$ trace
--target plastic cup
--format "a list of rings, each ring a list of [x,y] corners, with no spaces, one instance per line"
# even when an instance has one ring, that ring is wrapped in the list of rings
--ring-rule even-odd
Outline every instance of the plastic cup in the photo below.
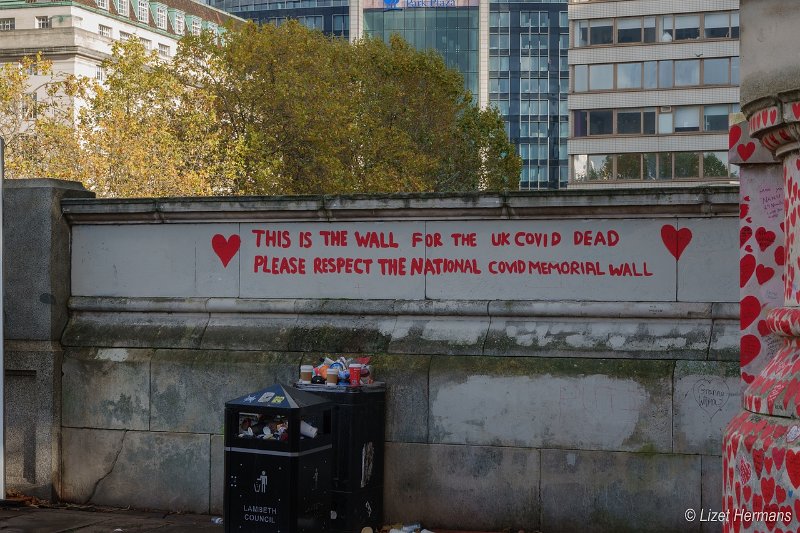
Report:
[[[312,365],[302,365],[300,368],[300,383],[306,384],[310,384],[314,369]]]
[[[333,387],[337,386],[338,382],[338,368],[328,368],[327,371],[327,376],[326,374],[327,380],[326,385]]]
[[[309,438],[315,438],[318,433],[318,428],[312,426],[305,421],[301,421],[300,426],[300,434]]]
[[[361,364],[350,364],[349,367],[349,378],[351,386],[360,386],[361,372]]]

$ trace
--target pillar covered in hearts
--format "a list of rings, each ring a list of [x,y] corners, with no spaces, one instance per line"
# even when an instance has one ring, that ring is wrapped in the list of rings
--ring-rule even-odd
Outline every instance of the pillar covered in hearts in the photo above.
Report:
[[[800,527],[800,68],[796,52],[800,43],[800,15],[793,0],[741,0],[741,102],[745,120],[731,122],[729,161],[740,165],[741,193],[740,204],[741,372],[743,393],[742,408],[727,427],[723,442],[723,493],[722,510],[726,514],[725,531],[797,531]]]

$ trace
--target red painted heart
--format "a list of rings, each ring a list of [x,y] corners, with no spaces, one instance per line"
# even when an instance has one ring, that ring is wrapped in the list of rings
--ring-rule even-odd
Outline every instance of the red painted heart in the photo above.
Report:
[[[782,503],[786,500],[787,492],[782,486],[778,485],[775,488],[775,497],[778,504]]]
[[[757,357],[761,350],[761,343],[758,337],[751,334],[741,336],[740,343],[740,367],[745,367]]]
[[[746,204],[740,204],[740,219],[744,219],[747,215],[749,211],[749,206]]]
[[[761,491],[764,503],[770,503],[774,495],[775,487],[775,481],[773,477],[760,479]]]
[[[785,250],[783,246],[778,246],[780,247],[777,247],[774,253],[774,257],[775,263],[779,266],[783,266],[785,261]]]
[[[755,232],[755,237],[761,251],[764,252],[767,248],[773,244],[776,238],[776,232],[770,231],[763,227],[759,227]]]
[[[756,146],[754,142],[751,142],[737,146],[737,151],[743,162],[747,162],[754,153],[756,149]]]
[[[749,226],[742,226],[740,229],[740,248],[751,238],[753,234],[753,229]]]
[[[796,103],[792,103],[792,110],[794,115],[796,119],[800,119],[800,102]]]
[[[796,453],[791,449],[787,451],[785,459],[786,467],[790,480],[794,488],[797,489],[800,485],[800,452]]]
[[[739,125],[735,125],[730,128],[729,133],[729,149],[731,149],[737,144],[740,139],[742,134],[742,130]]]
[[[781,448],[777,446],[772,448],[771,453],[775,466],[779,471],[782,467],[786,450],[785,448]]]
[[[744,288],[754,272],[756,267],[756,261],[755,257],[751,254],[745,254],[740,260],[740,288]]]
[[[777,109],[772,109],[769,114],[769,120],[770,124],[774,124],[776,122],[777,116]]]
[[[692,233],[690,229],[686,228],[682,228],[678,231],[673,225],[664,225],[661,229],[661,235],[663,243],[671,254],[678,260],[679,260],[682,254],[691,241],[692,239]]]
[[[760,286],[766,283],[773,277],[775,272],[772,268],[761,265],[756,266],[756,277]]]
[[[240,248],[241,240],[239,236],[235,234],[226,239],[222,234],[217,234],[212,237],[211,243],[214,251],[222,263],[225,269],[236,254]]]
[[[759,315],[761,311],[761,303],[754,295],[748,295],[740,301],[740,328],[743,330],[750,326]]]
[[[761,478],[764,464],[764,449],[754,449],[752,452],[752,456],[753,464],[757,478]]]
[[[768,335],[770,332],[769,328],[766,321],[764,320],[760,320],[757,325],[757,328],[759,333],[762,337]]]

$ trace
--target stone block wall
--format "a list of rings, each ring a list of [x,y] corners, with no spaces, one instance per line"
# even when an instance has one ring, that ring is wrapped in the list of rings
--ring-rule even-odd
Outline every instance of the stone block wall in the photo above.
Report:
[[[672,300],[649,301],[621,291],[617,302],[570,299],[472,299],[470,291],[454,292],[447,299],[315,298],[278,299],[217,296],[165,297],[72,293],[70,318],[63,335],[62,430],[63,451],[61,497],[68,501],[197,512],[222,513],[222,417],[224,401],[276,382],[295,381],[300,365],[333,354],[371,355],[377,376],[388,383],[384,503],[386,522],[418,520],[430,528],[496,530],[509,527],[548,531],[714,531],[708,524],[685,522],[686,508],[719,510],[721,497],[721,437],[725,425],[739,408],[738,287],[726,278],[738,272],[738,207],[735,187],[707,189],[563,193],[500,196],[218,201],[65,201],[62,207],[75,232],[104,225],[95,244],[107,254],[116,226],[179,224],[325,222],[422,220],[503,221],[622,218],[652,223],[660,218],[692,227],[697,242],[710,242],[714,253],[686,252],[703,267],[684,270],[676,260]]]
[[[67,304],[70,294],[70,230],[61,212],[61,200],[65,198],[84,198],[94,196],[79,184],[53,179],[6,180],[3,191],[4,321],[6,486],[45,499],[53,498],[57,492],[60,476],[60,399],[62,350],[59,339],[67,321]]]

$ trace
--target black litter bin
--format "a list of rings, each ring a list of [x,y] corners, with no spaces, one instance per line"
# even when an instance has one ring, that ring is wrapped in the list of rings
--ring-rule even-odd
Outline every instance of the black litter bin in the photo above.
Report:
[[[353,387],[298,384],[296,388],[311,392],[333,403],[333,453],[331,503],[332,507],[329,531],[340,533],[360,532],[362,527],[370,527],[379,532],[382,526],[383,502],[384,440],[385,416],[385,386],[381,384]]]
[[[332,459],[332,404],[319,396],[279,385],[273,386],[227,402],[225,406],[225,466],[224,523],[226,532],[305,533],[329,531],[330,509],[330,483]]]

